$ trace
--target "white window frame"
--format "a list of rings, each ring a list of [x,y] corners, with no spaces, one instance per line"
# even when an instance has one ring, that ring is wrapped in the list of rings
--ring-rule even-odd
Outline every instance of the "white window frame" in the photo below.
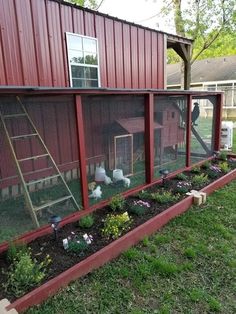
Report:
[[[100,69],[99,54],[99,50],[98,39],[94,37],[81,35],[79,34],[68,32],[66,32],[66,37],[67,51],[67,55],[68,61],[69,71],[70,87],[75,88],[89,88],[89,89],[93,88],[97,88],[101,87],[100,76]],[[77,64],[79,63],[74,64],[75,65],[77,66],[90,67],[97,68],[98,80],[98,87],[75,87],[73,86],[72,75],[71,65],[73,65],[70,61],[69,52],[70,49],[69,44],[69,36],[71,36],[71,35],[76,37],[90,39],[96,41],[97,53],[97,65],[83,64]]]

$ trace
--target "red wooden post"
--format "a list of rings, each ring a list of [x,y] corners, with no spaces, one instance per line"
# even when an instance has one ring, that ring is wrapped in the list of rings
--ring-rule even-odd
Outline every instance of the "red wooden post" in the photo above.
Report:
[[[220,150],[221,134],[221,124],[223,105],[223,95],[222,93],[218,95],[217,94],[217,99],[216,103],[215,112],[214,131],[215,134],[214,139],[214,149],[215,151],[219,151]]]
[[[76,119],[78,136],[78,140],[79,158],[80,178],[81,182],[81,186],[82,202],[84,210],[89,208],[88,191],[88,186],[86,168],[86,159],[85,142],[84,133],[83,116],[82,107],[81,96],[76,94],[75,99]]]
[[[191,164],[191,127],[192,123],[191,119],[192,103],[192,97],[193,96],[189,95],[187,97],[187,106],[186,123],[186,167],[189,167]]]
[[[152,182],[153,181],[154,173],[154,95],[151,93],[146,96],[145,101],[145,164],[146,178],[146,182],[147,184]]]

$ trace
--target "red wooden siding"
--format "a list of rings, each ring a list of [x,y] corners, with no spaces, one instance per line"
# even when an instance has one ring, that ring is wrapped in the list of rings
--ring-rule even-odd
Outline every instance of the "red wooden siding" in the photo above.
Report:
[[[91,11],[77,8],[51,0],[0,0],[0,24],[1,28],[0,39],[0,85],[64,87],[69,87],[69,75],[65,32],[72,32],[98,38],[101,83],[101,87],[122,88],[164,88],[163,76],[164,70],[164,34],[153,31]]]
[[[78,143],[74,102],[73,97],[69,96],[49,96],[47,97],[28,97],[23,99],[23,103],[26,104],[26,107],[39,132],[46,144],[57,165],[62,166],[68,165],[68,170],[78,167]],[[5,179],[16,176],[16,171],[2,127],[0,124],[0,188],[7,186]],[[18,159],[25,158],[45,153],[35,138],[28,140],[17,140],[16,152]],[[23,118],[18,118],[11,121],[7,121],[8,130],[12,136],[33,133],[29,128],[29,123]],[[43,169],[47,170],[49,166],[45,159],[40,159],[36,162],[28,161],[21,165],[24,173],[30,172]],[[0,104],[5,104],[3,107],[3,114],[19,112],[12,96],[7,99],[1,98]]]

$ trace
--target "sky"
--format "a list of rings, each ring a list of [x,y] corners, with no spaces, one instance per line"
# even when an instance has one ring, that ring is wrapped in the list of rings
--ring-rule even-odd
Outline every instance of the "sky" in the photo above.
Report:
[[[132,22],[146,26],[152,28],[171,33],[175,33],[174,26],[160,18],[160,11],[163,5],[164,0],[104,0],[98,11]]]

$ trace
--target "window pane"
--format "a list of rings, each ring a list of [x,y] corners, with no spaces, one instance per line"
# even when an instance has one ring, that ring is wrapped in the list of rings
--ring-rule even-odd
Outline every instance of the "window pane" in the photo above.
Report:
[[[84,80],[78,79],[74,79],[72,80],[73,86],[74,87],[80,87],[78,88],[84,87]]]
[[[68,45],[69,49],[83,50],[82,49],[82,38],[78,36],[72,35],[68,35]]]
[[[84,67],[80,66],[76,66],[72,65],[71,68],[72,72],[72,76],[73,80],[75,78],[85,78],[84,73]]]
[[[83,47],[84,51],[95,53],[97,52],[97,47],[96,49],[97,44],[96,40],[93,39],[83,38]]]
[[[89,54],[85,52],[84,53],[85,63],[87,64],[96,65],[98,64],[97,59],[97,55],[95,54]]]
[[[84,87],[98,87],[98,81],[96,80],[86,80],[86,86]]]
[[[89,67],[84,67],[85,77],[85,78],[92,79],[97,79],[98,75],[97,74],[97,68]]]
[[[82,64],[84,63],[83,52],[81,51],[73,51],[73,50],[69,52],[69,57],[70,63],[81,63],[79,64],[83,63]]]

